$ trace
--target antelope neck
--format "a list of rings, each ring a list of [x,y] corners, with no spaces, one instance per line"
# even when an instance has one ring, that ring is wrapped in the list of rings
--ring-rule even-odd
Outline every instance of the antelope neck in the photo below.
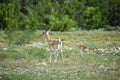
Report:
[[[46,37],[49,42],[50,38],[49,33],[46,33]]]

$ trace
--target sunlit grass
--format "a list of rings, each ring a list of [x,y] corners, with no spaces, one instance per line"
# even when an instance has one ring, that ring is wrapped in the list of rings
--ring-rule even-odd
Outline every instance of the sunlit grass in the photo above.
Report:
[[[57,38],[57,39],[61,38],[63,42],[63,47],[64,61],[63,63],[60,57],[59,58],[57,63],[51,62],[53,63],[49,63],[49,54],[50,52],[47,45],[45,38],[40,36],[41,35],[43,31],[34,31],[32,35],[30,37],[29,35],[31,34],[24,35],[26,34],[19,32],[14,32],[18,34],[12,35],[14,36],[10,44],[6,41],[10,40],[2,30],[0,33],[0,80],[119,80],[120,78],[119,76],[120,74],[120,32],[115,31],[107,32],[109,31],[98,30],[94,30],[90,31],[80,30],[81,31],[69,32],[53,32],[53,30],[50,34],[52,39],[53,38]],[[26,42],[18,39],[20,35]],[[28,35],[29,37],[28,37],[29,41],[24,37]],[[13,43],[18,41],[15,40],[18,40],[19,44]]]

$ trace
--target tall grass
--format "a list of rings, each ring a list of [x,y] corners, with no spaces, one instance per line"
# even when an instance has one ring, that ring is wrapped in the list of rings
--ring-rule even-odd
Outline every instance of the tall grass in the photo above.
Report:
[[[63,42],[63,46],[64,62],[59,58],[58,63],[53,63],[55,62],[49,63],[48,60],[50,51],[49,50],[45,40],[44,41],[44,37],[40,37],[41,32],[43,31],[34,31],[34,34],[25,34],[21,32],[23,31],[17,32],[16,31],[14,35],[22,36],[25,35],[30,35],[30,37],[29,38],[25,37],[26,42],[22,41],[20,41],[20,45],[18,44],[13,43],[18,38],[12,37],[13,38],[10,44],[8,43],[4,43],[10,38],[6,38],[6,33],[5,35],[4,31],[0,32],[1,36],[0,41],[0,80],[119,80],[120,71],[119,67],[120,61],[120,49],[119,51],[120,43],[120,32],[114,31],[111,32],[99,30],[89,31],[83,31],[79,30],[81,31],[69,32],[51,32],[51,34],[50,34],[52,38],[61,38]]]
[[[9,59],[16,60],[23,59],[27,59],[34,58],[40,60],[41,60],[47,57],[48,55],[49,54],[45,54],[49,52],[44,48],[31,47],[17,46],[9,46],[8,49],[7,47],[5,51],[4,48],[0,50],[0,60]]]

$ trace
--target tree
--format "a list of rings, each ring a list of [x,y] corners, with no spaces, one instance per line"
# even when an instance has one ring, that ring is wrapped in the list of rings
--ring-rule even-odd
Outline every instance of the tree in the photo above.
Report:
[[[0,27],[4,29],[7,28],[17,28],[19,23],[20,10],[20,6],[17,0],[12,0],[6,3],[0,3],[0,9],[1,7],[0,16],[1,20],[0,21]]]
[[[87,8],[84,13],[83,18],[83,23],[86,25],[84,27],[88,29],[96,29],[100,28],[102,24],[101,21],[101,13],[99,7],[87,7]]]

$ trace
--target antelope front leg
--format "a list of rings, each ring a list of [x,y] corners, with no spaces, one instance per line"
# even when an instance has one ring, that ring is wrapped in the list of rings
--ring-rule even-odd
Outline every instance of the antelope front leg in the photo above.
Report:
[[[63,56],[63,52],[61,50],[60,54],[62,59],[62,62],[64,62]]]
[[[63,52],[62,47],[61,45],[59,52],[60,55],[63,62],[64,62],[63,56]]]
[[[55,62],[54,60],[55,64],[57,62],[58,54],[56,50],[54,56],[55,58]]]
[[[51,49],[49,61],[51,63],[52,62],[52,58],[53,54],[54,54],[52,50]]]
[[[51,63],[52,59],[52,54],[50,54],[49,62]]]

